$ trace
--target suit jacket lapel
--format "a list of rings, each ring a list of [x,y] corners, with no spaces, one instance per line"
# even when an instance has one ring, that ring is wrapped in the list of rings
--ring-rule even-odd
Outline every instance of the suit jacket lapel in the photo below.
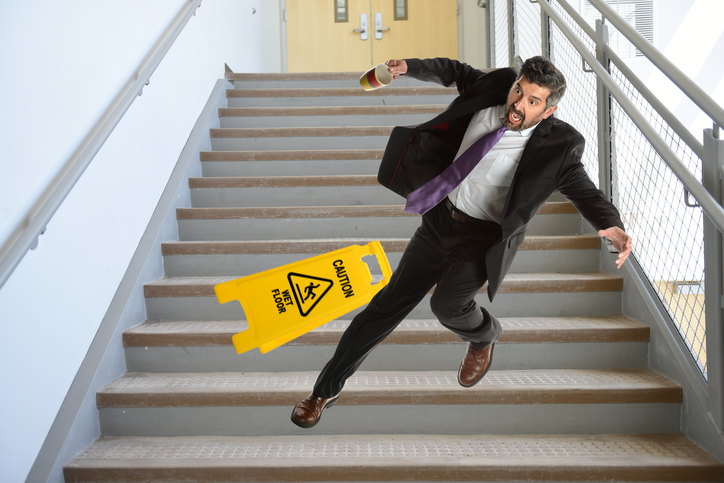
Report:
[[[503,238],[510,236],[516,227],[510,227],[506,226],[506,215],[511,204],[511,199],[514,192],[513,187],[516,183],[521,172],[528,163],[532,161],[540,147],[542,147],[547,141],[547,136],[550,132],[551,128],[551,122],[544,118],[533,132],[521,156],[521,158],[513,178],[511,185],[502,213],[503,218],[502,222],[503,226]]]
[[[547,136],[551,129],[551,123],[546,119],[539,123],[538,127],[533,132],[523,152],[518,166],[516,170],[516,174],[522,170],[528,162],[532,159],[539,148],[547,142]]]

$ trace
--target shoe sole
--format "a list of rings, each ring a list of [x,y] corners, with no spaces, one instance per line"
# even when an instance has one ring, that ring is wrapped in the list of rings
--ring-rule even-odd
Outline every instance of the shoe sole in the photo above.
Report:
[[[319,416],[315,421],[308,423],[304,423],[299,421],[294,418],[294,410],[291,416],[291,421],[296,425],[304,429],[308,429],[313,427],[317,425],[321,419],[322,414],[325,409],[333,407],[338,401],[340,395],[330,400],[322,409]]]
[[[493,356],[495,344],[494,342],[491,350],[490,357],[490,361],[487,367],[480,377],[472,383],[468,385],[463,384],[460,380],[460,372],[463,365],[462,361],[458,372],[458,383],[463,387],[468,388],[472,387],[477,384],[481,380],[482,380],[489,370],[492,365]]]

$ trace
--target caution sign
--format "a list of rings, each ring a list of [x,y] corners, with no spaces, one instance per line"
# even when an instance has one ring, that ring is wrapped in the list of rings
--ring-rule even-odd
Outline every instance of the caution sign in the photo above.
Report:
[[[370,301],[377,292],[388,283],[391,273],[391,268],[379,242],[375,241],[363,246],[355,245],[253,275],[216,285],[215,292],[220,304],[238,300],[242,306],[249,328],[231,338],[238,354],[256,347],[265,353],[319,326],[345,314]],[[373,254],[382,270],[383,279],[374,282],[369,268],[362,258]]]
[[[333,286],[333,281],[307,275],[304,275],[293,272],[288,274],[288,279],[289,283],[292,288],[299,312],[301,316],[306,317],[312,310],[322,299]]]

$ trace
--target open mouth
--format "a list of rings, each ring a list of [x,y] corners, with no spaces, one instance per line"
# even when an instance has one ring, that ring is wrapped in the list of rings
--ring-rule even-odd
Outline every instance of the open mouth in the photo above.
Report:
[[[517,124],[523,121],[523,116],[520,114],[516,113],[516,112],[512,107],[509,112],[508,118],[512,125],[513,124]]]

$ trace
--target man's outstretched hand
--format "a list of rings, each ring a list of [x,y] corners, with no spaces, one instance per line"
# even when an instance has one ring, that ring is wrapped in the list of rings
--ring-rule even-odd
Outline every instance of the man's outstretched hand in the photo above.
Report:
[[[397,78],[400,75],[404,75],[407,71],[407,64],[405,60],[397,60],[391,59],[384,64],[387,65],[389,72],[393,75],[393,80]]]
[[[620,227],[614,226],[607,229],[598,231],[599,236],[608,238],[619,253],[616,262],[615,262],[619,269],[626,260],[631,252],[632,248],[631,237],[623,231]]]

